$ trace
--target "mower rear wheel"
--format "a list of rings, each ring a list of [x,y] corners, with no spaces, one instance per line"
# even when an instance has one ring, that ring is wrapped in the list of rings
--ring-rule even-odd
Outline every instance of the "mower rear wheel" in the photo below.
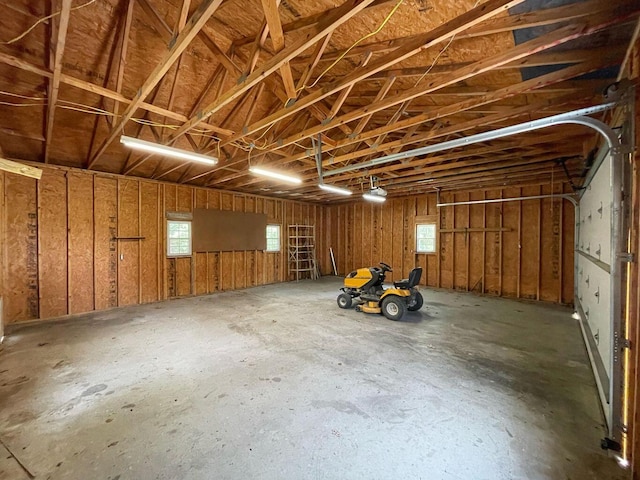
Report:
[[[388,319],[396,321],[401,319],[405,315],[406,311],[406,305],[404,301],[399,298],[395,296],[390,296],[383,299],[381,307],[382,308],[382,312]]]
[[[423,305],[423,298],[420,292],[415,292],[415,295],[412,296],[410,301],[408,302],[407,309],[410,311],[416,311],[420,309]]]
[[[347,309],[351,307],[352,303],[352,298],[349,294],[343,293],[337,297],[337,303],[339,307],[343,309]]]

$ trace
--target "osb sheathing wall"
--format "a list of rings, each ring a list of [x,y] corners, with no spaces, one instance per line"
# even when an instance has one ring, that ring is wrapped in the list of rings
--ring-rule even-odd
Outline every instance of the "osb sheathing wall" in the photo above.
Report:
[[[488,294],[569,304],[573,302],[574,207],[569,201],[558,198],[443,207],[436,208],[436,193],[397,199],[390,199],[383,205],[363,203],[329,207],[325,224],[328,231],[327,242],[335,251],[338,272],[344,274],[359,267],[375,265],[382,261],[391,265],[395,271],[386,278],[391,281],[407,277],[410,270],[416,266],[423,267],[422,285]],[[462,193],[442,193],[441,203],[552,194],[551,186],[524,187]],[[415,254],[415,223],[421,219],[434,221],[438,225],[437,254]],[[561,187],[556,186],[553,193],[561,193]]]
[[[320,206],[222,191],[57,168],[45,167],[41,181],[6,173],[0,175],[3,203],[0,226],[3,230],[3,280],[4,317],[6,323],[49,318],[179,297],[287,281],[286,225],[295,223],[314,225],[322,217]],[[166,258],[166,212],[191,212],[195,207],[267,214],[269,222],[282,224],[283,242],[281,253],[268,253],[260,251],[198,252],[191,257]]]

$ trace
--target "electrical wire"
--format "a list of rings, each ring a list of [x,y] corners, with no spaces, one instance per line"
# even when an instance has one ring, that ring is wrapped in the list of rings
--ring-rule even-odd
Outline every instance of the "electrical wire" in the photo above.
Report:
[[[457,34],[453,34],[446,45],[440,51],[436,56],[431,64],[427,69],[416,82],[414,85],[414,89],[435,66],[439,59],[449,47],[455,38]],[[472,9],[472,10],[478,6],[481,0],[477,0]]]
[[[326,68],[314,82],[310,85],[304,85],[295,91],[298,92],[306,88],[313,88],[325,74],[329,71],[339,62],[354,48],[363,41],[375,35],[380,32],[393,16],[396,12],[404,0],[399,0],[398,2],[375,31],[370,32],[362,37],[353,44],[338,57],[330,66]]]
[[[44,22],[61,14],[61,11],[57,11],[57,12],[39,19],[30,27],[22,33],[16,37],[8,41],[4,41],[0,42],[0,45],[9,45],[14,43],[20,40],[30,33],[34,29],[39,25]],[[74,11],[85,7],[95,3],[96,0],[90,0],[83,4],[71,8],[70,11]]]

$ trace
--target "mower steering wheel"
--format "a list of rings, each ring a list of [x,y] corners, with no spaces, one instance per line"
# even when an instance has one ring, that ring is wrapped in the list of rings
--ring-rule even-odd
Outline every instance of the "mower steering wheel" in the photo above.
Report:
[[[379,264],[383,269],[384,270],[391,272],[393,272],[392,268],[388,265],[388,264],[381,262]]]

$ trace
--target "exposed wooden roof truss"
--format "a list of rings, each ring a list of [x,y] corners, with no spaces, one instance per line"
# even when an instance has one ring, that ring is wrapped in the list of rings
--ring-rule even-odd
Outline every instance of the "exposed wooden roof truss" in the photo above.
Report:
[[[627,53],[640,12],[638,1],[567,0],[560,5],[542,0],[435,0],[427,8],[416,0],[98,0],[55,0],[51,2],[11,1],[12,15],[0,15],[0,146],[6,159],[54,164],[285,197],[304,197],[312,201],[339,201],[320,189],[313,142],[320,138],[325,181],[357,191],[366,189],[372,174],[391,195],[424,190],[580,182],[595,134],[582,127],[554,128],[423,157],[414,157],[365,169],[358,166],[374,158],[580,108],[603,103],[602,91],[615,80]],[[213,167],[128,150],[117,141],[122,134],[218,157],[219,163]],[[249,173],[252,164],[289,172],[303,178],[302,186],[288,187]],[[353,166],[349,173],[330,175],[331,169]]]

